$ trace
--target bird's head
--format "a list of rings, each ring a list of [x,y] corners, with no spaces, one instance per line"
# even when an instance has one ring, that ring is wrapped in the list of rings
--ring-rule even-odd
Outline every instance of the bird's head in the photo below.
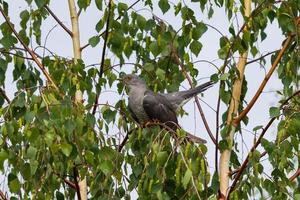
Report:
[[[129,88],[134,87],[146,87],[146,85],[144,81],[140,79],[137,75],[133,74],[126,74],[128,75],[124,75],[122,79],[124,84],[126,84]]]

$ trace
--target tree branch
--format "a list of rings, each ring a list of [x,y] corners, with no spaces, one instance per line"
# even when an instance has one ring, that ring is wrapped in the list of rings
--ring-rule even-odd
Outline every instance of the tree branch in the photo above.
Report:
[[[272,54],[277,52],[279,50],[275,50],[275,51],[270,52],[263,55],[256,59],[254,59],[250,61],[247,62],[246,65],[256,62],[262,59],[263,58],[264,58]]]
[[[2,200],[8,200],[2,191],[0,189],[0,196]]]
[[[209,135],[209,136],[215,145],[217,145],[216,142],[216,140],[213,135],[207,121],[201,106],[199,100],[197,96],[195,96],[195,101],[201,117],[207,131]],[[193,87],[192,81],[191,79],[185,70],[185,66],[184,65],[181,61],[176,51],[173,46],[172,44],[171,46],[173,55],[177,64],[180,66],[184,75],[187,79],[191,87]]]
[[[33,58],[29,57],[27,57],[20,55],[16,53],[12,53],[12,52],[1,49],[0,48],[0,53],[5,54],[11,55],[21,58],[28,60],[33,60]]]
[[[11,101],[10,100],[3,89],[1,87],[0,90],[0,94],[7,102],[8,103],[10,104]]]
[[[73,35],[72,31],[69,31],[71,30],[67,28],[63,23],[52,11],[48,6],[48,5],[43,6],[46,8],[46,9],[55,20],[68,34],[68,35],[72,37]]]
[[[233,120],[233,125],[236,126],[237,126],[242,119],[246,116],[253,106],[259,97],[268,81],[275,70],[281,59],[288,46],[292,40],[292,38],[295,36],[292,34],[291,33],[285,41],[275,60],[260,86],[256,93],[247,106],[240,114],[238,117]],[[298,17],[296,21],[296,25],[297,27],[300,22],[300,17]]]
[[[262,132],[256,142],[251,149],[243,163],[239,169],[235,178],[229,189],[228,196],[229,199],[230,194],[234,189],[241,176],[243,172],[246,168],[248,164],[250,155],[257,147],[260,144],[261,140],[264,136],[268,129],[272,124],[275,121],[276,117],[272,117],[274,118],[271,118],[267,125],[264,127]],[[296,92],[293,95],[288,98],[281,104],[280,109],[282,109],[290,100],[299,95],[300,95],[300,90]]]
[[[127,11],[131,9],[133,7],[140,1],[142,0],[138,0],[136,1],[131,5],[127,8]],[[85,45],[81,47],[81,51],[90,45],[88,42],[86,45],[85,43]],[[104,31],[103,32],[99,34],[99,37],[103,36],[106,32],[106,30]],[[121,17],[122,16],[118,16],[115,20],[119,20]]]
[[[77,180],[79,176],[77,169],[74,163],[73,171],[74,179],[76,190],[78,200],[81,200],[80,188],[78,182],[78,180]]]
[[[103,48],[102,51],[101,62],[99,76],[99,82],[101,78],[102,78],[104,69],[105,55],[107,44],[108,36],[109,32],[110,18],[111,12],[111,8],[112,0],[109,0],[108,7],[108,14],[106,24],[106,29],[104,33],[105,33],[104,40]],[[92,112],[93,116],[96,112],[99,96],[100,94],[97,94],[95,100],[94,106]]]
[[[237,65],[237,69],[239,73],[239,78],[235,79],[233,84],[232,95],[229,106],[227,115],[227,119],[226,123],[230,126],[228,136],[225,138],[228,142],[228,148],[224,150],[221,154],[219,167],[220,171],[220,178],[219,176],[220,184],[220,190],[219,199],[227,198],[227,191],[229,184],[229,165],[230,159],[233,143],[233,139],[236,127],[231,126],[233,117],[238,111],[241,95],[241,91],[244,78],[244,74],[248,53],[248,49],[243,53],[242,53],[238,61]],[[245,17],[250,17],[251,13],[251,0],[245,0],[243,8]],[[245,22],[243,27],[240,30],[241,33],[247,30],[247,23]]]
[[[294,179],[296,179],[299,175],[300,177],[300,168],[298,168],[298,169],[289,179],[290,181],[294,181]]]
[[[38,59],[36,55],[21,39],[16,30],[15,30],[8,17],[5,13],[3,9],[0,6],[0,11],[2,15],[5,19],[6,22],[14,34],[25,49],[30,55],[34,61],[38,66],[49,82],[58,92],[59,90],[59,89],[54,82],[49,74],[46,70],[44,66],[42,64]]]
[[[64,182],[70,187],[74,189],[76,189],[76,185],[72,182],[66,179],[64,179]]]

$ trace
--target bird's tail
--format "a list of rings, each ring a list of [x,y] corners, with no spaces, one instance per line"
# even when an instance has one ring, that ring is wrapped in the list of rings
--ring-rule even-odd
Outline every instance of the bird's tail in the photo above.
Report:
[[[187,139],[194,143],[196,143],[203,144],[207,142],[206,140],[196,136],[189,133],[186,133],[186,137],[189,138]]]
[[[188,99],[204,91],[213,86],[214,82],[210,81],[207,82],[194,88],[192,88],[188,90],[179,92],[179,94],[182,98],[187,99]]]

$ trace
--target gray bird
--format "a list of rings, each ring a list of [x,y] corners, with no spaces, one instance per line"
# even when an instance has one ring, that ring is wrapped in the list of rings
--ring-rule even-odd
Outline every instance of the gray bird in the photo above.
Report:
[[[140,79],[137,75],[132,74],[128,74],[123,77],[123,81],[129,89],[129,94],[128,107],[134,120],[140,124],[144,124],[149,121],[153,121],[157,120],[162,123],[163,123],[175,131],[179,127],[176,112],[181,106],[194,96],[204,91],[213,85],[214,83],[210,81],[194,88],[184,91],[175,92],[171,93],[155,93],[148,88],[144,81]],[[205,143],[206,141],[191,134],[187,133],[187,137],[192,141],[198,143]]]

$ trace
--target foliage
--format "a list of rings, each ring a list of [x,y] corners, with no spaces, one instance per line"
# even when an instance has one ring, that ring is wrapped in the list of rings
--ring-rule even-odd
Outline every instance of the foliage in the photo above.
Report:
[[[113,89],[121,95],[124,91],[124,84],[118,81],[126,71],[127,63],[132,63],[132,71],[137,72],[154,91],[178,91],[181,84],[187,79],[191,79],[191,85],[196,84],[199,73],[196,63],[203,47],[200,39],[214,27],[199,19],[197,13],[207,16],[208,20],[214,15],[214,10],[224,8],[229,21],[234,21],[236,15],[243,17],[245,29],[233,25],[228,27],[229,35],[220,34],[217,54],[224,64],[219,66],[215,73],[211,75],[211,80],[220,83],[219,92],[220,99],[225,106],[229,106],[234,81],[240,77],[236,64],[235,56],[250,50],[253,58],[263,66],[269,59],[265,56],[257,56],[261,54],[258,43],[273,35],[266,32],[266,28],[272,23],[277,22],[284,36],[292,38],[277,68],[278,76],[282,83],[282,91],[278,91],[280,106],[269,108],[271,122],[278,119],[277,136],[274,141],[263,138],[259,141],[265,153],[254,148],[249,154],[249,162],[245,168],[241,168],[242,161],[237,155],[242,144],[236,142],[232,144],[225,139],[230,128],[226,125],[227,111],[222,109],[221,140],[218,145],[220,151],[233,147],[230,163],[232,170],[243,170],[229,198],[236,199],[248,199],[256,197],[278,199],[297,199],[300,195],[299,178],[289,178],[299,167],[300,114],[299,77],[299,20],[300,0],[290,0],[282,2],[253,0],[254,8],[250,18],[244,17],[242,1],[204,0],[193,0],[191,4],[180,1],[173,3],[167,0],[152,1],[148,0],[137,2],[151,12],[151,16],[145,15],[138,10],[132,9],[132,5],[125,2],[111,1],[111,8],[102,0],[78,0],[77,5],[83,13],[88,12],[90,7],[95,7],[102,17],[90,22],[89,26],[95,26],[96,35],[91,35],[87,45],[97,49],[101,52],[106,48],[110,51],[103,61],[103,75],[99,76],[100,70],[98,65],[87,66],[84,59],[76,61],[65,58],[52,52],[41,55],[34,51],[35,56],[42,62],[43,68],[39,68],[21,42],[33,49],[42,45],[47,33],[43,28],[45,21],[54,17],[49,10],[52,1],[40,0],[26,0],[27,8],[19,13],[19,24],[10,23],[17,31],[17,35],[13,33],[8,21],[2,21],[0,45],[0,169],[5,179],[5,190],[12,199],[65,199],[74,198],[76,194],[76,173],[87,178],[89,197],[93,199],[130,199],[133,192],[141,199],[213,199],[218,197],[219,183],[218,172],[208,168],[206,156],[208,146],[188,143],[179,137],[185,134],[179,132],[171,133],[158,126],[143,128],[137,128],[126,107],[126,101],[122,99],[114,105],[97,103],[99,96],[106,89]],[[248,85],[252,85],[251,78],[246,76],[242,88],[239,113],[248,105],[244,102]],[[162,16],[172,13],[180,26],[179,31],[172,27],[172,22],[164,21],[153,13],[161,12]],[[12,2],[1,0],[2,15],[11,16],[14,8],[10,8]],[[9,88],[6,84],[8,77],[12,77],[16,90],[13,98],[9,99],[6,94]],[[122,150],[119,145],[124,138],[112,133],[113,127],[117,127],[118,131],[130,136]],[[266,132],[270,126],[257,125],[252,131],[258,134]],[[260,162],[264,154],[268,156],[271,172],[267,177],[266,172],[269,168]],[[74,98],[78,91],[83,92],[85,100],[77,103]],[[242,127],[249,121],[246,116],[236,131],[244,134]],[[272,64],[277,57],[278,51],[274,51],[270,60]],[[44,69],[54,81],[46,80]],[[103,42],[108,31],[107,43]],[[123,72],[114,72],[115,67]],[[110,22],[106,31],[108,17]],[[55,90],[54,83],[60,90]],[[174,140],[174,133],[179,139]],[[89,51],[84,47],[81,51]],[[10,75],[9,67],[13,69]]]

